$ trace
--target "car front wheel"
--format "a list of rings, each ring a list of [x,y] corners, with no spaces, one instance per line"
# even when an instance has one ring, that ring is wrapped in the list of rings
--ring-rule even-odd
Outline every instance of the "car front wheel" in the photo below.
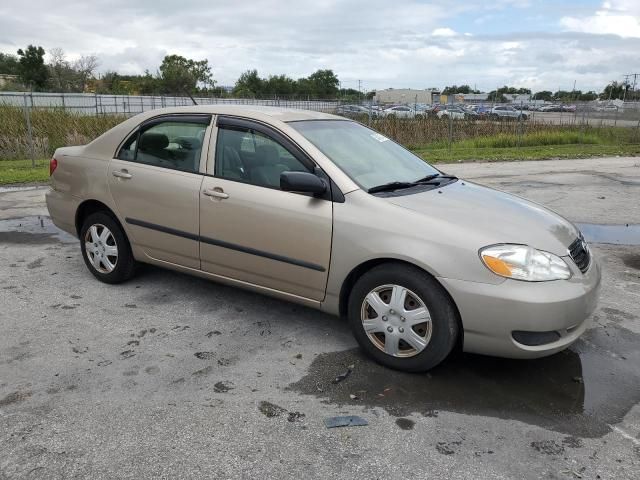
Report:
[[[451,351],[458,337],[458,318],[455,306],[447,293],[437,281],[423,271],[415,267],[398,264],[384,264],[374,268],[365,274],[356,282],[349,298],[348,319],[353,333],[361,348],[377,362],[391,368],[413,372],[429,370],[443,361]]]
[[[97,212],[88,216],[84,221],[80,232],[81,248],[84,261],[91,273],[99,280],[106,283],[113,284],[124,282],[133,276],[136,264],[131,251],[130,245],[122,228],[112,216],[105,212]]]

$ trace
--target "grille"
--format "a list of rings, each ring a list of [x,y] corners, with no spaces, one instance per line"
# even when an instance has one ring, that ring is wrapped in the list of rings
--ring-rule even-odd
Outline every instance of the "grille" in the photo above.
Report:
[[[591,256],[589,249],[581,234],[569,247],[569,252],[571,257],[575,263],[582,273],[585,273],[588,269],[590,264]]]

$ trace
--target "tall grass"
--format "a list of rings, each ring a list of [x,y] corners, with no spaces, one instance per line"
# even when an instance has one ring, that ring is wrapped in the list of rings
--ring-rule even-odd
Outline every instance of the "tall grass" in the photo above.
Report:
[[[87,143],[127,118],[121,115],[90,116],[66,111],[60,108],[50,109],[43,109],[33,108],[30,112],[34,153],[37,158],[45,158],[50,156],[58,147],[70,145],[79,145]],[[30,156],[31,145],[24,110],[20,108],[11,106],[0,106],[0,160],[26,158]]]
[[[445,119],[427,117],[414,119],[380,118],[371,120],[371,127],[387,136],[412,149],[420,149],[425,147],[446,148],[451,144],[461,148],[499,148],[575,144],[640,144],[640,128],[610,127],[601,127],[582,125],[560,125],[531,121],[518,122],[513,120],[493,121],[457,120],[450,123]],[[33,145],[36,158],[47,158],[60,146],[85,144],[126,119],[124,115],[86,115],[66,111],[60,108],[33,108],[30,112],[33,136]],[[29,158],[31,148],[23,108],[0,105],[0,160]],[[365,116],[359,119],[365,124],[368,120]]]

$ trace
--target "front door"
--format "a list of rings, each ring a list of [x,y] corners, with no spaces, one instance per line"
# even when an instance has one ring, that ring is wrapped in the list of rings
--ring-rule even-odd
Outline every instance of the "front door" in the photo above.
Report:
[[[199,194],[203,176],[200,170],[202,146],[211,116],[182,116],[160,117],[144,124],[125,142],[115,158],[111,160],[108,173],[110,192],[120,217],[125,223],[132,242],[141,248],[145,254],[152,258],[193,268],[200,268],[198,235],[199,231]]]
[[[282,136],[261,124],[252,125],[245,120],[240,126],[219,122],[217,131],[214,176],[204,177],[200,198],[200,251],[202,270],[320,302],[324,298],[330,259],[332,231],[332,200],[280,190],[280,173],[289,170],[311,170],[313,166],[309,158],[284,140]]]

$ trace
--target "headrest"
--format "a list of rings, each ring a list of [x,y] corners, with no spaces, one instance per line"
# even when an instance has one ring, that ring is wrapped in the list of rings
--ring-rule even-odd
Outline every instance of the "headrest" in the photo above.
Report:
[[[169,145],[169,141],[167,135],[158,133],[144,132],[140,139],[139,150],[155,151],[165,149]]]
[[[182,136],[175,139],[175,143],[179,144],[183,148],[187,150],[198,150],[201,146],[201,141],[196,137]]]
[[[261,145],[256,148],[255,156],[251,160],[251,167],[253,168],[266,165],[274,165],[278,163],[280,158],[276,147],[272,145]]]

